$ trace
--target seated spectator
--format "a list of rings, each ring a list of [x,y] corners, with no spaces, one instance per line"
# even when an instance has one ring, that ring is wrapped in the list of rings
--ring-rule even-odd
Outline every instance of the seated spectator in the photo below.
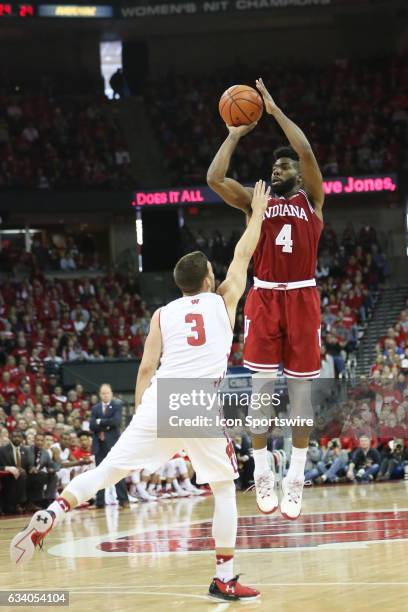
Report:
[[[382,459],[377,479],[379,481],[384,481],[389,480],[392,478],[399,478],[404,477],[404,467],[407,462],[408,464],[408,448],[404,449],[404,445],[393,440],[385,446],[382,455]]]
[[[349,455],[348,451],[342,448],[341,441],[338,439],[334,439],[329,442],[328,449],[323,458],[324,469],[321,472],[320,478],[316,481],[322,484],[326,482],[332,483],[338,482],[339,478],[346,476],[347,468],[349,460]]]
[[[22,446],[23,440],[23,436],[20,431],[14,430],[10,436],[10,440],[4,444],[0,446],[0,471],[5,471],[7,475],[1,482],[2,491],[1,500],[1,507],[4,512],[14,514],[22,514],[26,511],[33,511],[33,505],[28,503],[27,496],[27,470],[29,466],[26,455]]]
[[[375,448],[371,448],[371,441],[369,437],[365,435],[361,435],[359,439],[359,447],[352,454],[351,460],[347,472],[347,478],[352,481],[365,482],[373,481],[378,473],[380,468],[381,458],[380,453]]]
[[[49,504],[56,496],[57,478],[56,473],[60,466],[51,459],[48,453],[44,448],[44,435],[39,433],[35,436],[34,445],[27,447],[25,452],[27,463],[27,491],[28,499],[38,508]]]
[[[81,431],[78,435],[79,443],[79,447],[72,449],[72,455],[77,461],[77,465],[73,469],[73,476],[93,468],[95,467],[95,459],[92,453],[92,434],[88,431]]]

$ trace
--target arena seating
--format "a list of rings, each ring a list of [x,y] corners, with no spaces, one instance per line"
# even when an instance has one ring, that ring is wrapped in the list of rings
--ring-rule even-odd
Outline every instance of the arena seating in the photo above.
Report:
[[[258,76],[262,75],[276,101],[294,120],[299,122],[313,145],[317,158],[323,162],[322,171],[327,176],[398,171],[407,165],[407,61],[405,56],[395,56],[390,59],[378,58],[374,60],[340,60],[323,67],[270,64],[266,62],[250,70],[242,65],[231,66],[222,73],[209,76],[169,76],[158,83],[151,83],[145,92],[146,106],[150,112],[151,124],[161,145],[173,186],[180,185],[180,176],[185,183],[202,183],[207,171],[209,160],[213,157],[226,133],[217,110],[219,97],[227,87],[237,83],[252,84]],[[251,135],[244,138],[235,152],[229,175],[242,181],[251,181],[270,174],[272,150],[283,143],[282,134],[274,121],[264,117]]]
[[[394,326],[388,329],[385,335],[379,338],[376,347],[376,361],[371,365],[370,375],[377,381],[385,381],[392,380],[397,381],[402,384],[406,378],[408,371],[408,300],[406,301],[406,307],[401,313],[399,319]]]
[[[52,96],[28,94],[1,96],[0,127],[0,190],[10,190],[91,189],[117,189],[130,188],[133,184],[130,168],[130,160],[126,145],[109,103],[105,98],[74,96]]]

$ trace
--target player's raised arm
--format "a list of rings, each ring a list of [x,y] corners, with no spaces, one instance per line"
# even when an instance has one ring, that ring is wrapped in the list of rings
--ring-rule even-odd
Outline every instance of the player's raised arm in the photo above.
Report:
[[[146,339],[143,355],[139,368],[137,377],[135,393],[135,409],[141,404],[141,399],[145,391],[149,386],[159,364],[162,351],[162,339],[160,327],[160,309],[157,309],[153,315],[151,320],[149,333]]]
[[[300,170],[304,187],[306,191],[313,201],[317,212],[320,217],[324,201],[323,181],[321,172],[311,146],[303,131],[290,119],[284,113],[276,104],[272,97],[266,88],[261,78],[256,80],[256,86],[263,98],[265,106],[266,112],[272,115],[280,126],[285,134],[290,144],[299,156]]]
[[[221,146],[214,158],[207,172],[207,182],[211,189],[217,193],[226,203],[236,208],[243,210],[247,214],[251,209],[252,189],[245,187],[235,180],[230,178],[226,177],[230,163],[232,155],[236,148],[241,137],[250,132],[256,126],[256,122],[251,124],[239,126],[240,127],[227,126],[229,134]]]
[[[253,193],[251,206],[252,212],[245,231],[235,247],[234,257],[228,269],[226,278],[217,291],[224,299],[226,306],[232,325],[234,325],[236,309],[239,300],[245,291],[247,278],[247,271],[250,261],[259,241],[263,216],[267,206],[270,191],[270,187],[266,188],[265,182],[261,180],[256,183]]]

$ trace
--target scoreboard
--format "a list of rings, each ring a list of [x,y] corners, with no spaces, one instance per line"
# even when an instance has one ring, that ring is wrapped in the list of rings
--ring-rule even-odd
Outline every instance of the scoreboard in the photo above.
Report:
[[[2,19],[12,18],[24,19],[37,17],[48,18],[114,18],[114,9],[112,5],[104,4],[88,4],[84,3],[80,0],[77,4],[73,3],[48,4],[36,3],[18,3],[12,2],[4,3],[0,3],[0,23]]]
[[[4,3],[0,3],[0,18],[7,17],[12,17],[27,18],[34,17],[35,12],[35,8],[33,4],[26,3],[18,4]]]

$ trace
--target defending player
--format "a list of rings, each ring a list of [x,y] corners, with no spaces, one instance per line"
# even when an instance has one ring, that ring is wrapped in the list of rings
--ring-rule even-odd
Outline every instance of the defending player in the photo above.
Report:
[[[288,389],[292,416],[312,416],[310,379],[318,377],[320,373],[320,306],[315,277],[318,244],[323,225],[322,211],[324,196],[322,176],[310,144],[302,130],[279,109],[260,78],[255,84],[263,97],[266,112],[273,116],[285,134],[291,146],[279,149],[275,153],[271,179],[273,195],[269,201],[262,226],[260,241],[254,254],[254,285],[248,296],[245,307],[245,328],[244,365],[256,372],[253,376],[253,389],[262,387],[266,379],[275,377],[279,366],[283,364],[283,373],[288,379]],[[249,219],[252,190],[226,176],[232,155],[242,137],[255,127],[255,123],[248,126],[228,127],[229,133],[210,166],[207,177],[209,186],[230,205],[244,211]],[[293,447],[289,471],[282,484],[281,514],[287,518],[295,519],[300,515],[304,478],[304,471],[310,429],[295,426],[292,430]],[[278,507],[278,499],[274,489],[273,475],[268,468],[266,451],[267,431],[253,432],[256,489],[258,508],[265,513],[271,513]]]
[[[212,267],[203,252],[190,253],[179,260],[174,271],[175,282],[183,293],[183,297],[170,303],[154,313],[138,373],[135,394],[136,413],[130,424],[102,463],[94,469],[73,479],[58,498],[47,509],[35,513],[27,527],[13,538],[10,549],[12,562],[22,564],[31,558],[36,547],[65,513],[92,497],[99,490],[111,486],[136,469],[145,468],[154,471],[183,447],[188,453],[199,483],[210,483],[215,503],[212,533],[216,549],[216,574],[210,586],[209,596],[223,601],[250,600],[259,596],[258,591],[240,584],[233,572],[233,559],[237,528],[237,514],[234,479],[238,477],[235,453],[231,442],[227,437],[211,438],[157,438],[157,380],[161,378],[206,378],[218,380],[225,375],[231,347],[237,304],[245,289],[248,266],[259,239],[263,215],[266,209],[269,193],[262,180],[255,185],[252,200],[252,215],[246,230],[236,246],[233,260],[228,270],[226,278],[214,294],[215,284]]]

